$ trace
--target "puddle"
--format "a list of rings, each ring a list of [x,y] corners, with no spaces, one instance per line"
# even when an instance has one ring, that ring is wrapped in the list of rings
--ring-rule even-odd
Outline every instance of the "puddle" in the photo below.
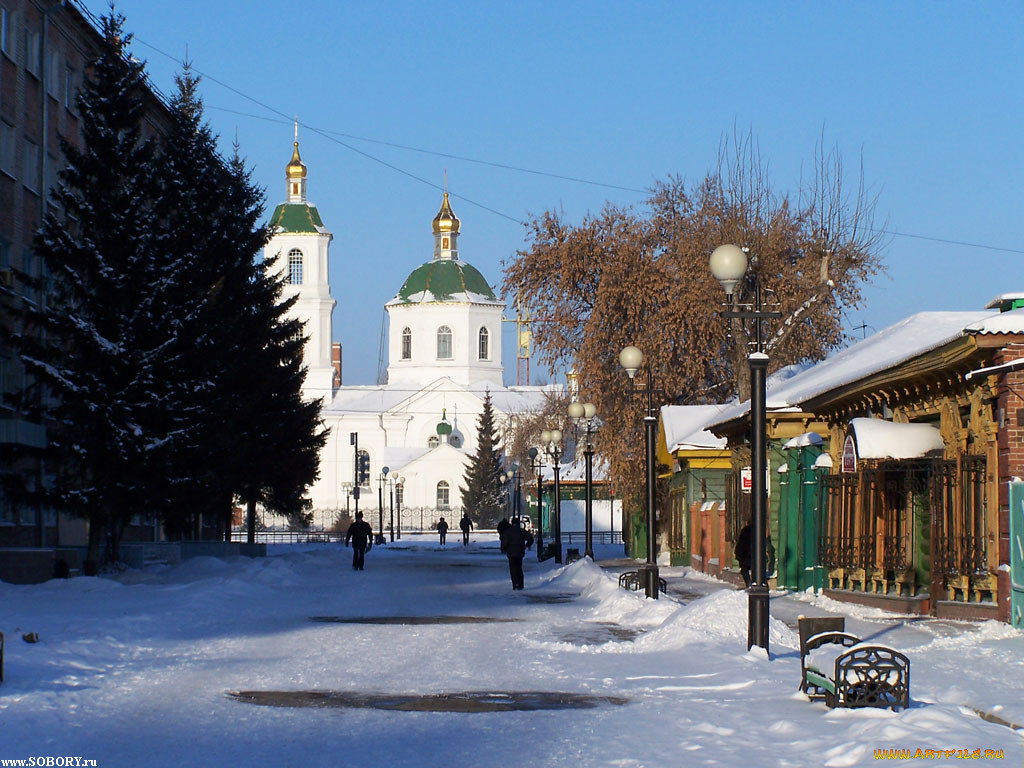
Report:
[[[579,645],[597,645],[612,642],[632,641],[642,634],[642,630],[634,628],[621,626],[607,622],[592,622],[590,627],[578,628],[559,634],[559,640]]]
[[[529,602],[549,604],[569,603],[577,599],[578,595],[569,593],[554,593],[546,594],[531,593],[524,595]]]
[[[487,712],[527,711],[594,708],[604,705],[625,705],[629,699],[618,697],[556,692],[471,692],[428,694],[368,694],[340,691],[248,691],[228,692],[227,696],[235,700],[264,706],[291,707],[378,709],[398,711],[474,713]]]
[[[323,623],[366,624],[407,625],[456,624],[499,623],[516,622],[520,619],[489,617],[450,615],[439,615],[437,616],[395,616],[363,617],[317,616],[310,617],[311,621]]]

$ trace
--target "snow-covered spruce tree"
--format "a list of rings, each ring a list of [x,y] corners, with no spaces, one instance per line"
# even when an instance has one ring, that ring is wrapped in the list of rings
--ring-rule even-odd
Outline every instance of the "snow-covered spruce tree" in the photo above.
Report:
[[[239,228],[232,238],[239,243],[248,242],[249,258],[240,260],[237,271],[226,275],[218,296],[226,311],[237,320],[232,355],[239,364],[230,366],[224,382],[224,406],[237,423],[237,436],[230,447],[232,460],[225,469],[232,494],[242,500],[251,514],[257,504],[288,517],[297,528],[308,525],[310,518],[305,492],[319,475],[319,452],[328,437],[320,415],[322,400],[304,401],[301,392],[306,370],[301,361],[305,339],[300,321],[285,316],[296,299],[281,300],[285,278],[273,260],[265,264],[254,257],[265,241],[265,232],[245,225],[245,215],[234,219]],[[237,213],[247,212],[249,222],[255,222],[262,213],[263,193],[254,187],[236,146],[230,166],[225,199]]]
[[[493,406],[489,389],[485,396],[483,407],[477,422],[477,434],[478,444],[476,454],[470,458],[470,463],[464,475],[464,485],[461,489],[463,505],[475,525],[486,527],[493,526],[503,516],[502,471],[502,455],[495,429]]]
[[[128,57],[122,17],[114,13],[103,18],[98,53],[89,66],[78,101],[83,148],[63,144],[67,163],[53,197],[62,213],[48,215],[33,245],[50,277],[45,306],[28,306],[26,331],[14,339],[37,391],[28,395],[48,430],[47,469],[53,479],[42,491],[53,508],[86,518],[90,522],[88,560],[96,562],[104,539],[115,558],[122,529],[131,516],[148,508],[155,449],[168,437],[162,430],[160,385],[164,350],[174,331],[162,310],[161,288],[170,275],[157,258],[159,233],[153,209],[154,154],[152,142],[142,138],[140,127],[149,94],[144,85],[143,64]]]

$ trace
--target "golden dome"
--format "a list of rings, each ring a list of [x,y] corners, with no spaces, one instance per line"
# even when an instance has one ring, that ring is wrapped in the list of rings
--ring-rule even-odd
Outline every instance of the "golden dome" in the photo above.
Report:
[[[449,233],[459,233],[460,222],[453,212],[450,205],[447,191],[445,191],[442,205],[438,213],[433,219],[432,226],[434,234]]]
[[[306,177],[306,167],[301,161],[298,146],[298,141],[295,140],[292,158],[286,168],[286,176],[290,179],[300,179]]]

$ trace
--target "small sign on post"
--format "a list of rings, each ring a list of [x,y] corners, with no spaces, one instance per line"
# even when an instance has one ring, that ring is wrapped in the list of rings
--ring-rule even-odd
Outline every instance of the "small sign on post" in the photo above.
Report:
[[[846,436],[843,449],[841,469],[842,473],[855,473],[857,461],[856,444],[852,434]]]

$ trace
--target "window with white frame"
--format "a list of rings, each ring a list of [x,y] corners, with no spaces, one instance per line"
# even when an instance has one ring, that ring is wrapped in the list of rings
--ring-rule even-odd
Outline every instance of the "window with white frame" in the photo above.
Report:
[[[411,330],[408,326],[402,329],[401,338],[401,359],[406,360],[410,360],[411,358],[412,344],[411,346],[412,336]]]
[[[40,32],[26,28],[25,31],[25,58],[24,65],[26,70],[38,78],[40,73],[41,40],[41,36]]]
[[[288,259],[288,282],[293,285],[300,285],[303,281],[303,253],[298,249],[293,249],[289,252]]]
[[[428,439],[428,448],[432,449],[438,447],[440,443],[440,438],[436,435],[431,435]]]
[[[436,490],[437,509],[448,509],[450,501],[450,485],[444,480],[438,482]]]
[[[46,54],[46,69],[45,78],[46,90],[48,94],[56,99],[60,97],[60,77],[62,70],[60,63],[60,53],[56,50],[48,50]]]
[[[481,327],[479,332],[478,341],[478,355],[480,360],[489,360],[489,330],[485,327]]]
[[[65,71],[64,88],[64,105],[68,110],[72,110],[74,106],[75,92],[75,74],[73,68],[66,67]]]
[[[441,326],[437,332],[437,359],[451,359],[453,356],[453,341],[451,329],[447,326]]]

